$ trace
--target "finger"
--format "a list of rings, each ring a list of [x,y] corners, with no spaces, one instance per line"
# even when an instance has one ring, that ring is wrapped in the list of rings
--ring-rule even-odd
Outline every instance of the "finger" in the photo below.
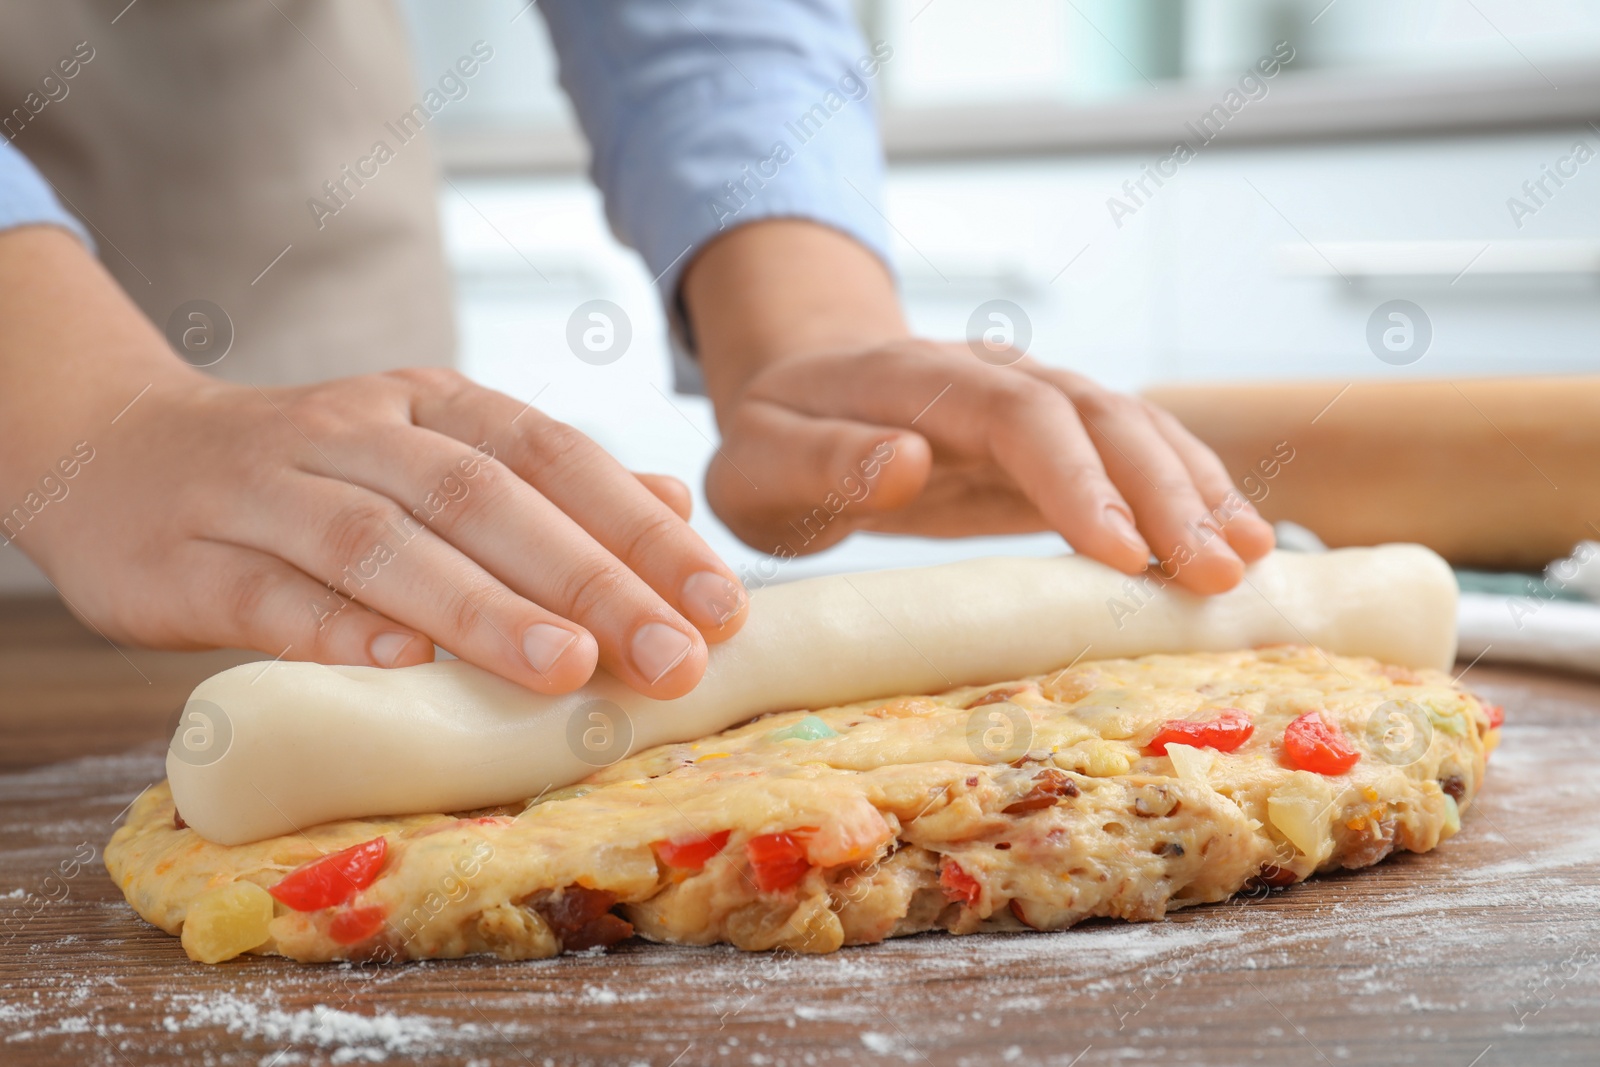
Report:
[[[598,663],[636,690],[663,700],[689,691],[703,673],[706,652],[700,633],[633,572],[556,505],[506,467],[451,438],[416,427],[399,427],[366,435],[375,448],[339,462],[352,478],[390,499],[421,499],[424,506],[412,509],[411,519],[524,601],[579,624],[597,644]],[[635,492],[646,493],[627,471],[620,475]],[[663,504],[649,497],[671,523],[680,522]],[[430,483],[444,488],[442,494],[426,490]]]
[[[598,642],[598,663],[636,690],[663,699],[687,693],[703,674],[706,651],[701,634],[636,574],[566,513],[503,464],[454,439],[417,426],[395,426],[365,431],[360,447],[341,442],[331,459],[353,480],[390,500],[420,500],[408,516],[522,599],[580,625]],[[648,500],[663,524],[682,525],[681,520],[618,465],[609,469],[621,487]],[[597,493],[613,488],[599,483]]]
[[[1060,392],[1015,369],[996,367],[974,360],[968,350],[916,342],[881,350],[869,362],[842,356],[811,358],[760,380],[762,391],[751,399],[766,399],[808,414],[848,418],[873,424],[912,428],[928,440],[938,461],[994,461],[1051,524],[1078,550],[1131,574],[1144,570],[1150,550],[1133,524],[1131,508],[1108,476],[1099,454],[1070,402]]]
[[[430,662],[434,654],[433,642],[423,634],[346,599],[279,558],[247,547],[211,541],[192,541],[186,546],[182,563],[191,595],[181,598],[192,638],[207,645],[254,649],[282,659],[359,666],[398,667]]]
[[[1142,402],[1091,385],[1049,367],[1031,370],[1066,393],[1070,387],[1074,404],[1087,425],[1111,477],[1133,506],[1140,529],[1155,551],[1162,573],[1192,591],[1206,594],[1224,591],[1237,585],[1243,573],[1243,561],[1232,551],[1182,460],[1156,428]]]
[[[748,604],[735,574],[678,515],[641,485],[636,477],[584,434],[500,394],[462,381],[457,389],[420,389],[412,411],[418,425],[462,442],[487,442],[496,458],[568,517],[659,597],[670,608],[649,618],[635,610],[634,633],[622,647],[641,658],[637,673],[649,678],[672,642],[652,621],[677,629],[688,619],[689,666],[702,654],[703,639],[722,640],[739,630]],[[627,595],[623,610],[645,601],[626,576],[601,583]],[[671,676],[688,691],[700,674]],[[569,579],[565,585],[586,601],[591,597]],[[567,600],[540,601],[565,613]],[[525,526],[502,527],[494,536],[504,542],[506,530]],[[635,672],[633,664],[626,664],[623,673]]]
[[[931,450],[919,434],[864,423],[804,415],[759,399],[741,404],[724,433],[724,439],[707,472],[707,494],[713,509],[745,543],[775,554],[801,554],[816,551],[838,542],[876,513],[898,510],[917,498],[927,480],[932,462]]]
[[[302,473],[292,481],[262,488],[271,515],[283,517],[278,523],[240,523],[229,531],[230,539],[262,551],[274,551],[306,573],[323,578],[341,594],[427,636],[457,656],[536,691],[561,694],[581,686],[592,675],[598,654],[595,638],[579,624],[517,594],[386,496],[354,484]]]
[[[688,486],[674,476],[660,474],[635,472],[635,476],[642,485],[666,505],[686,523],[692,517],[693,498]]]
[[[1213,516],[1217,518],[1231,547],[1248,564],[1270,553],[1276,541],[1272,528],[1234,485],[1221,461],[1214,452],[1196,437],[1173,415],[1157,405],[1146,402],[1145,406],[1159,431],[1183,461]]]

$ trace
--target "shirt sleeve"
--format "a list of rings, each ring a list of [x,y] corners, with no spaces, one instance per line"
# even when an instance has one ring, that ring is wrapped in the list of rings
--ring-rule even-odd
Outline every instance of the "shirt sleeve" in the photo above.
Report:
[[[888,263],[887,224],[881,212],[883,161],[872,94],[882,67],[894,54],[886,43],[867,44],[855,24],[849,0],[544,0],[539,4],[557,47],[561,78],[592,149],[591,175],[603,193],[609,222],[619,239],[639,251],[662,293],[675,334],[683,335],[675,299],[681,273],[698,248],[725,230],[761,218],[796,217],[828,225],[859,241]]]
[[[29,225],[54,225],[67,229],[90,247],[95,246],[79,220],[61,206],[45,179],[9,141],[0,141],[0,230]]]

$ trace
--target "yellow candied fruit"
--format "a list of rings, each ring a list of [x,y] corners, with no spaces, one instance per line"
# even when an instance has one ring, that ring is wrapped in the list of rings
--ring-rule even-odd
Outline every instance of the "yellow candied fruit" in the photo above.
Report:
[[[700,762],[722,758],[729,758],[731,754],[726,752],[713,752],[697,757],[696,762]]]
[[[1366,786],[1362,788],[1362,797],[1368,801],[1374,803],[1379,800],[1379,793],[1373,786]]]
[[[1132,765],[1132,754],[1126,746],[1100,739],[1089,739],[1074,746],[1086,761],[1083,773],[1091,777],[1113,777],[1129,773]]]
[[[1296,771],[1267,799],[1268,820],[1298,851],[1311,858],[1314,865],[1322,863],[1332,852],[1332,838],[1329,832],[1333,802],[1332,788],[1321,776],[1305,771]]]
[[[258,947],[268,940],[270,924],[274,916],[274,899],[261,887],[251,882],[232,882],[206,891],[198,896],[189,906],[182,930],[181,942],[189,958],[212,965],[227,960]]]
[[[1218,757],[1217,750],[1201,748],[1175,743],[1167,743],[1166,753],[1178,777],[1204,784],[1209,784],[1209,774]]]
[[[1380,804],[1369,808],[1365,814],[1352,817],[1345,822],[1346,828],[1352,831],[1359,831],[1372,827],[1376,827],[1381,821],[1387,810]]]

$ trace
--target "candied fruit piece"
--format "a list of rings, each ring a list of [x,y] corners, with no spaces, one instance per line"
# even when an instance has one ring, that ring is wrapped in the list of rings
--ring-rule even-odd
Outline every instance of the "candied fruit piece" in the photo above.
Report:
[[[196,898],[189,906],[181,934],[182,945],[191,959],[210,964],[228,960],[263,944],[269,937],[269,925],[274,916],[274,900],[262,887],[249,882],[235,882],[209,889]]]

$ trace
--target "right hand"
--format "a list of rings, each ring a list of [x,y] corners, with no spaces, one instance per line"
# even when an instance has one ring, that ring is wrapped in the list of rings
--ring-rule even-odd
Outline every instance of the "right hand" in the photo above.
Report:
[[[1191,592],[1210,596],[1241,583],[1246,568],[1273,548],[1273,530],[1235,488],[1221,461],[1168,413],[1138,398],[1119,395],[1075,373],[1020,358],[1000,367],[976,359],[967,344],[908,340],[868,348],[789,357],[763,366],[718,411],[725,436],[707,474],[707,495],[718,516],[747,543],[757,546],[779,544],[799,553],[818,551],[859,529],[943,537],[1058,531],[1078,552],[1135,576],[1144,572],[1154,551],[1161,574]],[[857,481],[866,488],[810,541],[794,546],[817,502]]]
[[[93,451],[64,489],[15,533],[15,543],[40,564],[75,611],[113,640],[170,648],[242,647],[289,659],[389,667],[431,661],[435,642],[459,657],[536,691],[561,694],[583,685],[598,664],[641,693],[665,700],[689,691],[705,671],[707,641],[723,640],[741,626],[747,601],[734,575],[686,523],[690,494],[675,478],[633,475],[582,433],[448,370],[401,371],[296,388],[260,389],[214,381],[177,360],[145,322],[139,354],[76,351],[78,400],[69,407],[61,389],[44,389],[20,361],[0,368],[0,376],[28,386],[13,397],[20,408],[34,395],[33,417],[0,397],[0,415],[24,424],[0,471],[1,507],[21,498],[81,440]],[[148,390],[112,423],[113,415],[148,384]]]

